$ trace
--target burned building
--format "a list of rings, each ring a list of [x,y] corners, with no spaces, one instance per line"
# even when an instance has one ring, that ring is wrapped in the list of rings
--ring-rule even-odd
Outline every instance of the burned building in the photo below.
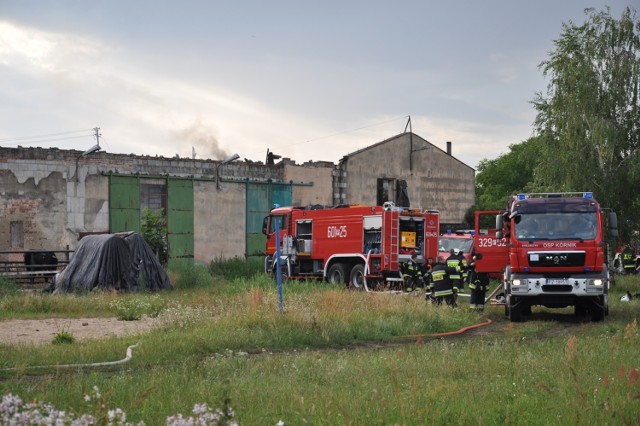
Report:
[[[213,259],[240,256],[260,256],[264,252],[263,219],[275,203],[282,205],[325,205],[345,203],[377,204],[389,200],[398,204],[409,203],[414,207],[437,209],[447,221],[460,221],[474,200],[474,170],[412,133],[404,133],[346,156],[336,165],[330,162],[309,162],[299,165],[286,158],[266,163],[249,161],[225,162],[199,159],[115,154],[99,151],[88,154],[79,151],[50,148],[0,148],[0,251],[35,249],[57,250],[76,247],[80,238],[88,234],[139,231],[144,208],[164,212],[167,225],[167,238],[170,258],[188,258],[206,264]]]

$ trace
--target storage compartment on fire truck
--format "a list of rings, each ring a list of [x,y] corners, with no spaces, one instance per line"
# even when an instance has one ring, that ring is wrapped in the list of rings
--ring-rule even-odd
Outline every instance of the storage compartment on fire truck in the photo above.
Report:
[[[399,222],[399,255],[408,255],[409,258],[412,253],[418,254],[419,256],[423,254],[424,250],[424,219],[421,217],[405,217],[401,216]]]
[[[381,251],[381,240],[382,218],[381,216],[365,216],[363,219],[364,236],[363,247],[363,253],[379,254]]]
[[[296,228],[297,244],[296,248],[299,255],[311,254],[312,248],[312,220],[301,220],[296,222]]]

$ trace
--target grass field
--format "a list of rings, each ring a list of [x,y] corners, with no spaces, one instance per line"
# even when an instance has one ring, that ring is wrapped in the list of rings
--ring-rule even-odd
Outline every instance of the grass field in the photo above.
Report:
[[[422,297],[354,292],[319,282],[289,282],[284,285],[284,312],[280,314],[277,287],[267,276],[244,273],[234,279],[233,267],[204,270],[185,268],[172,272],[172,281],[179,284],[174,291],[159,294],[70,296],[23,295],[8,291],[0,295],[0,319],[123,315],[119,304],[128,305],[130,310],[158,316],[161,327],[142,336],[35,346],[0,345],[0,393],[15,393],[27,401],[45,401],[74,414],[89,413],[104,417],[106,408],[119,408],[127,413],[127,421],[158,425],[177,412],[188,416],[196,403],[206,403],[211,407],[231,406],[240,425],[362,424],[640,424],[640,335],[637,324],[640,308],[640,300],[618,301],[624,291],[640,292],[640,277],[618,277],[610,297],[610,314],[601,324],[575,317],[571,309],[553,310],[535,309],[528,322],[512,324],[505,319],[503,306],[488,306],[484,313],[472,313],[463,306],[456,310],[428,305]],[[128,364],[95,368],[35,368],[31,366],[100,362],[121,359],[131,344],[138,344]],[[453,331],[489,320],[493,323],[459,335],[418,339],[405,336]],[[96,399],[94,386],[101,394]]]

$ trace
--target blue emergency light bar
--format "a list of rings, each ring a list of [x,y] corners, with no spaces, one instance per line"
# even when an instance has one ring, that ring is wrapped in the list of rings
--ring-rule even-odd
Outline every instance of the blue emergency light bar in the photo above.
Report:
[[[549,198],[572,197],[581,197],[587,199],[593,199],[593,192],[569,192],[567,193],[528,193],[530,194],[521,193],[516,195],[516,199],[519,201],[525,200],[529,198]]]

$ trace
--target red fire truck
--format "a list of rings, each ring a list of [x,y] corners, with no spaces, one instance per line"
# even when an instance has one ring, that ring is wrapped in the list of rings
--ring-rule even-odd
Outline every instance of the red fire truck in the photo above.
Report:
[[[505,239],[497,237],[498,230],[495,228],[496,216],[505,212],[498,210],[475,211],[475,227],[473,235],[473,239],[472,254],[477,257],[475,271],[480,274],[486,274],[493,279],[501,279],[508,263],[508,258],[507,243]]]
[[[438,246],[439,215],[437,211],[397,207],[390,202],[382,206],[346,205],[337,206],[285,207],[275,207],[263,221],[263,232],[267,237],[266,246],[265,271],[272,274],[276,269],[276,222],[280,233],[280,263],[282,274],[287,278],[321,278],[333,283],[344,283],[355,289],[374,289],[391,286],[402,281],[401,264],[410,260],[412,254],[416,254],[419,260],[437,256]]]
[[[439,239],[439,255],[446,259],[450,256],[451,250],[457,249],[461,251],[467,262],[469,264],[474,253],[474,230],[458,230],[456,231],[449,231],[446,233],[441,235]]]
[[[505,311],[511,321],[520,321],[523,315],[530,314],[532,306],[539,305],[551,308],[575,307],[575,313],[579,315],[589,313],[593,321],[601,321],[608,312],[608,293],[609,277],[606,235],[618,237],[616,212],[604,210],[590,192],[578,193],[554,193],[520,194],[511,197],[508,210],[496,217],[496,239],[508,254],[508,262],[504,273],[503,284],[506,302]]]

